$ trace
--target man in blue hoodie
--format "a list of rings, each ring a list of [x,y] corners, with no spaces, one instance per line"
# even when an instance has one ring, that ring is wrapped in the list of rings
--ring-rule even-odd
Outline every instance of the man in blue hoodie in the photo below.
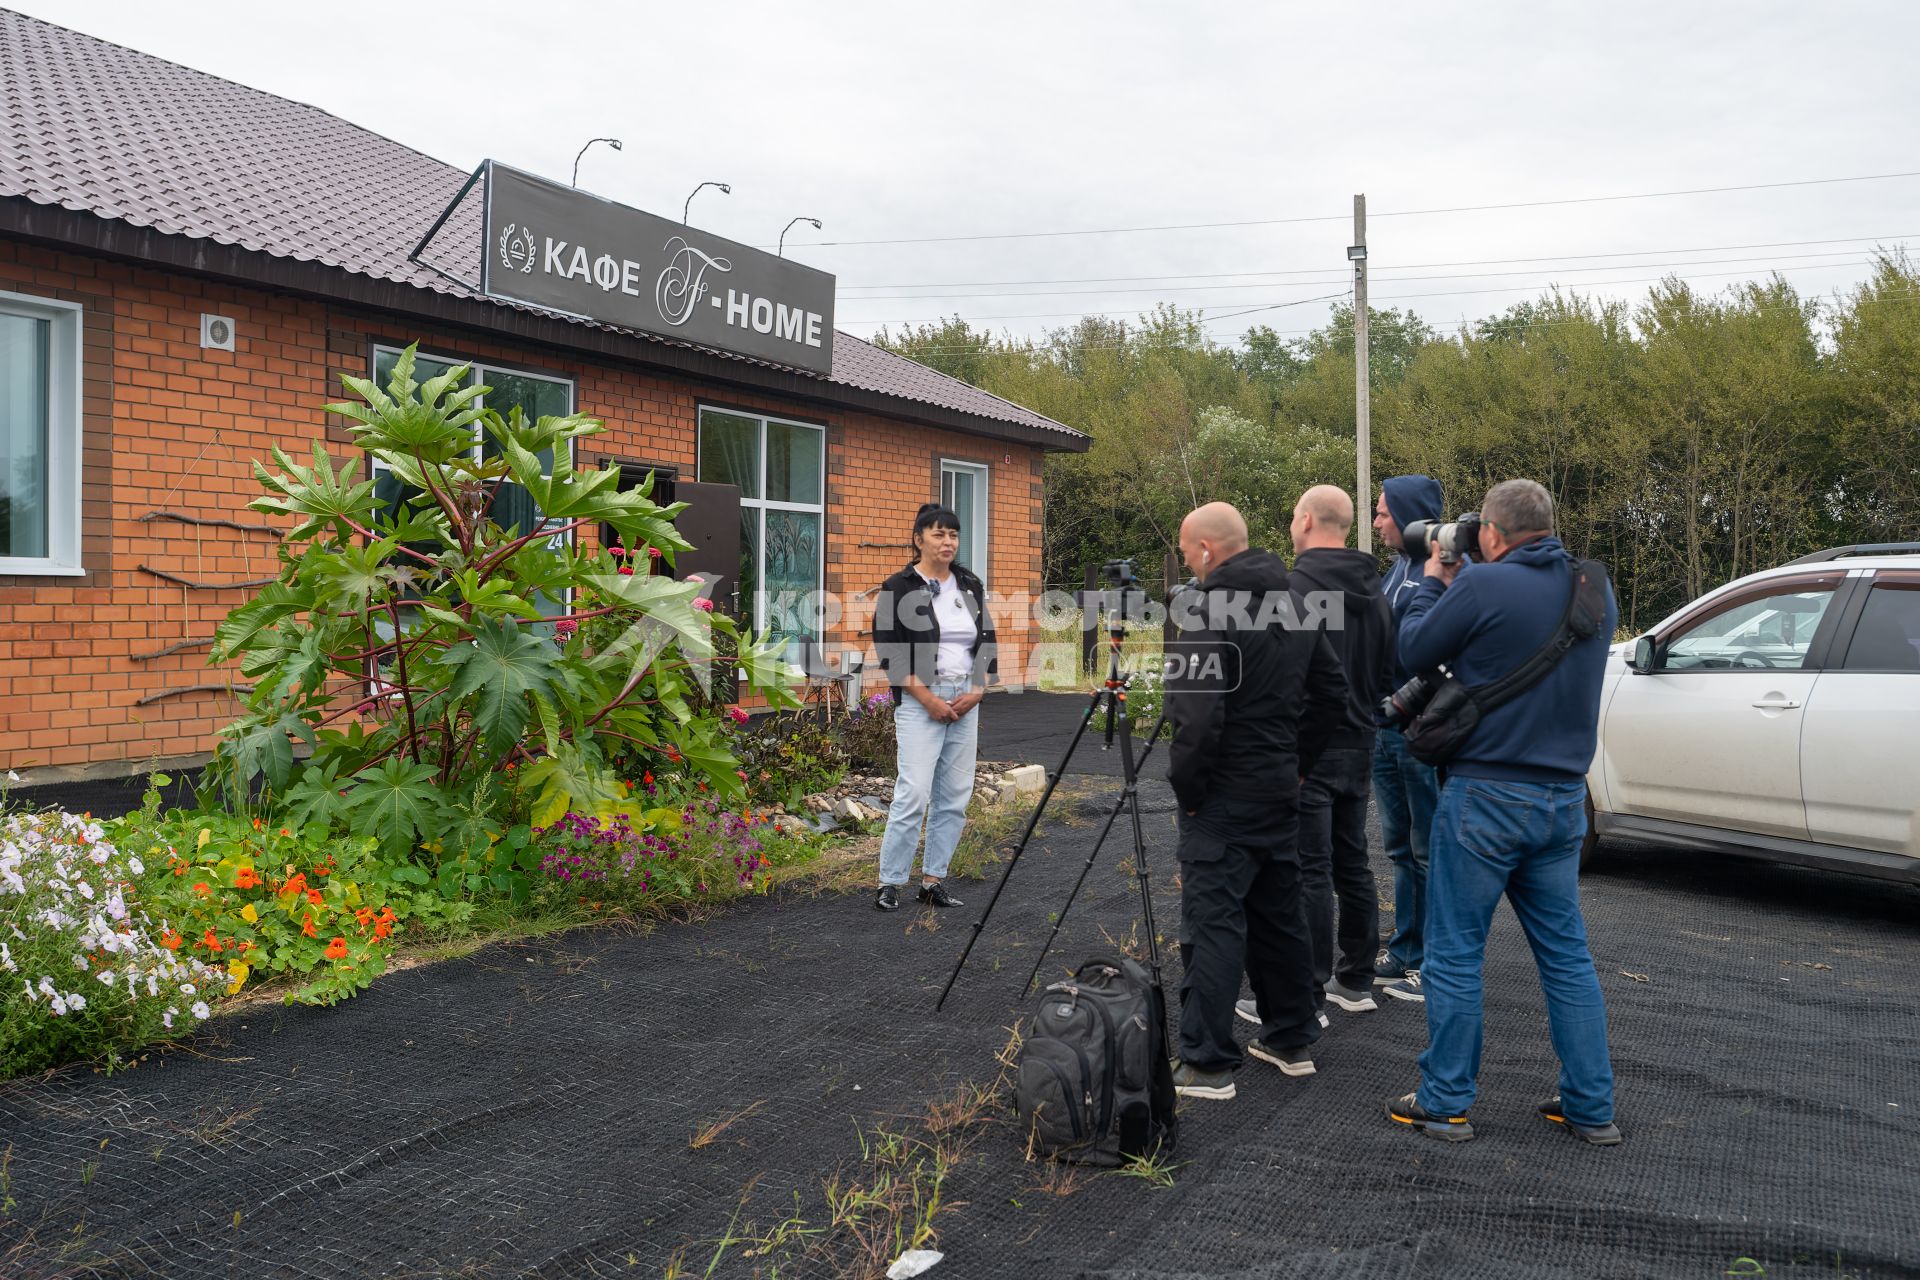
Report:
[[[1394,930],[1374,978],[1388,996],[1410,1001],[1422,1000],[1423,928],[1428,872],[1429,830],[1437,801],[1438,783],[1434,770],[1410,755],[1399,727],[1383,725],[1375,740],[1372,763],[1373,783],[1385,850],[1394,872]],[[1394,635],[1400,634],[1408,608],[1425,579],[1425,565],[1407,555],[1401,530],[1417,520],[1439,520],[1444,512],[1440,483],[1427,475],[1403,475],[1385,479],[1372,523],[1382,542],[1396,551],[1396,558],[1381,586],[1392,613]],[[1396,656],[1390,689],[1399,689],[1413,674]]]
[[[1578,853],[1586,831],[1584,778],[1595,752],[1601,688],[1617,610],[1609,590],[1604,621],[1592,636],[1574,643],[1541,679],[1485,716],[1450,761],[1431,830],[1424,978],[1429,1032],[1418,1091],[1387,1104],[1391,1118],[1432,1136],[1457,1141],[1473,1137],[1465,1114],[1474,1100],[1482,1046],[1482,970],[1489,922],[1504,893],[1532,948],[1547,1006],[1551,1039],[1561,1064],[1559,1093],[1538,1107],[1542,1116],[1595,1146],[1618,1144],[1604,1005],[1578,900]],[[1482,562],[1455,581],[1455,567],[1432,557],[1400,627],[1399,654],[1409,669],[1426,670],[1443,664],[1469,689],[1490,684],[1519,669],[1556,633],[1573,587],[1572,558],[1554,534],[1553,503],[1545,488],[1530,480],[1508,480],[1488,491],[1482,509]]]

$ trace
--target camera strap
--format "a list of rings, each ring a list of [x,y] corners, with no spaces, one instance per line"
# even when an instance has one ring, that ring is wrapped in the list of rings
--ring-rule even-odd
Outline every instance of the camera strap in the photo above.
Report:
[[[1543,679],[1576,644],[1592,637],[1604,623],[1608,600],[1608,574],[1601,561],[1569,559],[1570,583],[1567,605],[1559,622],[1545,643],[1515,670],[1496,680],[1467,691],[1483,715],[1513,699]]]

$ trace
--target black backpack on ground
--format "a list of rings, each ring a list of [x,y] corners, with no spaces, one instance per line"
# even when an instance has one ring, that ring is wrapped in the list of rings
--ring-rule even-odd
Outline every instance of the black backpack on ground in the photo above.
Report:
[[[1071,979],[1051,984],[1039,996],[1030,1032],[1021,1046],[1014,1101],[1030,1151],[1082,1163],[1117,1166],[1132,1158],[1171,1150],[1175,1134],[1175,1095],[1166,1046],[1165,998],[1142,965],[1130,959],[1098,959],[1085,962]]]

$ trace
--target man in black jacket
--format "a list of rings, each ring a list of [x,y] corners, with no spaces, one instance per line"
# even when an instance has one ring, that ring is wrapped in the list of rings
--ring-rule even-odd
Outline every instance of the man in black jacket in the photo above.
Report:
[[[1354,521],[1354,501],[1339,487],[1324,485],[1307,490],[1296,506],[1290,531],[1296,554],[1290,583],[1303,600],[1303,617],[1322,619],[1346,676],[1349,690],[1345,713],[1303,784],[1300,797],[1300,845],[1304,894],[1313,953],[1316,999],[1355,1013],[1376,1009],[1372,988],[1379,942],[1378,895],[1369,860],[1366,824],[1378,703],[1388,694],[1394,654],[1392,612],[1382,593],[1376,558],[1345,545]],[[1335,965],[1336,899],[1339,962]]]
[[[1228,503],[1210,503],[1191,513],[1181,525],[1180,548],[1201,589],[1175,597],[1175,623],[1181,633],[1169,655],[1180,662],[1167,687],[1175,734],[1169,754],[1169,776],[1179,809],[1184,974],[1181,985],[1181,1064],[1175,1069],[1176,1090],[1185,1096],[1225,1100],[1235,1095],[1232,1073],[1243,1061],[1231,1028],[1242,971],[1251,979],[1261,1031],[1247,1052],[1297,1077],[1315,1071],[1309,1050],[1318,1033],[1296,839],[1298,785],[1344,717],[1346,687],[1337,658],[1321,630],[1301,623],[1284,564],[1270,552],[1248,548],[1246,522]]]

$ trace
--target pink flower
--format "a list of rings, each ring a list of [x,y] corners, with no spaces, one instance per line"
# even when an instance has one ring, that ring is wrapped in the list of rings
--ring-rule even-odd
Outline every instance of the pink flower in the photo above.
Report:
[[[625,576],[632,576],[634,572],[633,567],[624,565],[618,569],[618,574]]]
[[[692,607],[703,612],[711,612],[714,607],[712,600],[705,597],[697,597],[691,601]]]
[[[656,560],[660,559],[662,555],[660,548],[652,546],[648,546],[647,550],[650,557]]]
[[[575,620],[568,618],[560,618],[555,621],[555,632],[557,637],[564,638],[576,632],[578,624]]]
[[[725,713],[737,723],[743,724],[747,722],[749,718],[748,713],[738,706],[730,706]]]
[[[625,558],[629,553],[626,548],[616,545],[608,549],[609,555],[615,558]]]

